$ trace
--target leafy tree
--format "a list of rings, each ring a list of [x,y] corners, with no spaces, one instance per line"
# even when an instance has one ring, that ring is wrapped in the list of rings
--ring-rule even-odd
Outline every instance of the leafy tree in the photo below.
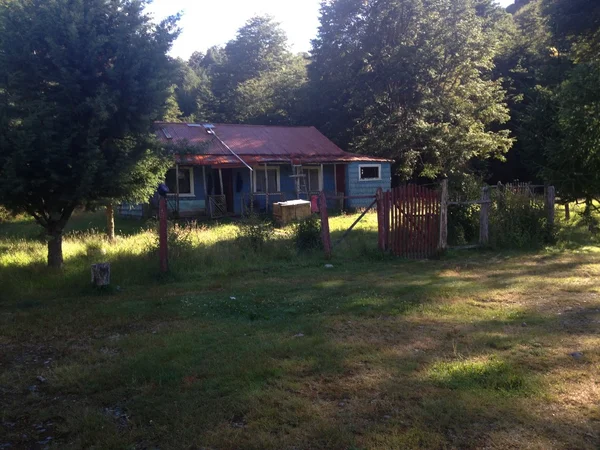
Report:
[[[113,199],[130,198],[134,200],[148,198],[164,175],[165,165],[169,163],[156,149],[151,129],[153,120],[160,117],[169,93],[172,65],[166,54],[178,32],[176,16],[155,25],[144,12],[146,0],[13,0],[0,2],[0,202],[14,210],[23,210],[35,218],[48,234],[48,266],[59,267],[62,263],[62,233],[76,207],[108,203]]]
[[[309,69],[319,124],[340,143],[361,152],[395,158],[405,179],[415,175],[434,177],[464,170],[471,159],[500,156],[510,148],[512,141],[507,132],[498,127],[509,119],[505,98],[505,93],[499,82],[491,79],[495,52],[501,41],[488,14],[503,15],[491,2],[464,0],[445,0],[434,2],[423,0],[338,0],[323,5],[319,35],[313,43],[313,63]]]
[[[303,87],[307,80],[305,57],[300,55],[289,59],[291,60],[279,70],[265,72],[238,85],[234,98],[234,120],[243,123],[266,124],[294,124],[302,113],[298,108],[303,103]]]
[[[299,94],[306,79],[306,64],[303,57],[292,55],[289,51],[285,34],[278,24],[269,16],[250,19],[238,32],[236,38],[229,42],[221,52],[216,48],[209,49],[200,66],[205,67],[212,80],[212,92],[214,96],[212,117],[217,121],[228,122],[259,123],[290,123],[294,100]]]

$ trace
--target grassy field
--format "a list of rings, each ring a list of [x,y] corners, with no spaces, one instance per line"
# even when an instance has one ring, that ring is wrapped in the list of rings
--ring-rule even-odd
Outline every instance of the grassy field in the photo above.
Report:
[[[254,251],[235,238],[236,224],[211,224],[178,231],[171,257],[173,275],[158,277],[155,234],[139,221],[119,221],[120,237],[113,245],[102,240],[102,215],[78,214],[65,241],[65,270],[56,274],[44,268],[45,247],[34,224],[24,219],[0,225],[0,448],[195,449],[434,449],[457,448],[598,449],[600,441],[600,243],[574,220],[561,226],[558,245],[532,253],[494,252],[450,253],[438,261],[411,262],[380,255],[376,250],[375,217],[369,214],[349,241],[336,248],[329,270],[319,252],[298,254],[287,230],[279,230],[260,251]],[[106,260],[112,262],[113,288],[100,294],[89,287],[89,264]],[[356,216],[332,218],[334,241]]]

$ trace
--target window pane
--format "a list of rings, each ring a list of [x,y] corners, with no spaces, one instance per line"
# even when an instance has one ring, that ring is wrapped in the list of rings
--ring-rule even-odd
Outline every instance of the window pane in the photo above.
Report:
[[[303,168],[303,172],[305,176],[307,190],[310,192],[319,191],[319,168]]]
[[[256,178],[255,192],[265,193],[265,172],[264,168],[255,170]],[[277,169],[267,169],[268,185],[268,193],[273,193],[277,192]]]
[[[269,193],[272,193],[277,192],[277,170],[273,169],[269,169],[267,173],[268,173]]]
[[[179,194],[191,194],[191,181],[190,176],[191,168],[179,168]],[[176,169],[168,169],[166,176],[165,183],[169,189],[170,194],[177,194],[176,173]]]
[[[261,170],[256,170],[256,180],[255,191],[258,192],[265,192],[265,187],[264,170],[260,171]]]
[[[318,191],[319,189],[319,171],[318,169],[314,169],[309,171],[309,190],[312,191]]]
[[[176,178],[176,173],[175,169],[169,169],[167,172],[165,182],[168,188],[170,193],[176,193],[176,186],[175,182]]]
[[[365,167],[361,167],[360,170],[360,178],[361,180],[370,179],[379,179],[380,177],[380,167],[378,166],[369,166]]]
[[[187,168],[181,169],[180,167],[179,174],[179,194],[191,194],[191,182],[190,175],[191,169]]]

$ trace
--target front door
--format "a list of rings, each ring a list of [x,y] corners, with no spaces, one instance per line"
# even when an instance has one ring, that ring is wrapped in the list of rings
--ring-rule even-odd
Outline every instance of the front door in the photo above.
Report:
[[[337,192],[340,193],[345,193],[346,191],[346,165],[341,165],[339,164],[334,167],[336,167],[336,171],[335,175],[336,179],[336,184]]]
[[[227,210],[230,214],[234,212],[234,197],[233,174],[233,169],[222,169],[223,185],[223,192],[226,197]]]

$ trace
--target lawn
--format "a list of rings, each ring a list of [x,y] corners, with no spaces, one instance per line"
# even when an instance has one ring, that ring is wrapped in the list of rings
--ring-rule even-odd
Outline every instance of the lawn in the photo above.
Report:
[[[370,213],[348,240],[336,248],[329,269],[320,252],[297,253],[288,229],[280,230],[257,252],[235,237],[235,223],[208,224],[178,231],[172,239],[172,275],[159,277],[155,235],[146,223],[119,221],[120,238],[108,245],[97,230],[102,226],[101,214],[78,214],[65,241],[65,270],[55,274],[44,268],[45,249],[34,224],[26,220],[0,224],[0,448],[191,449],[425,449],[466,448],[597,449],[600,440],[600,245],[575,220],[561,227],[558,245],[534,252],[480,251],[448,254],[436,261],[402,261],[376,252],[375,216]],[[98,293],[89,286],[89,264],[105,260],[112,262],[113,288]],[[356,216],[339,216],[331,220],[334,241]]]

